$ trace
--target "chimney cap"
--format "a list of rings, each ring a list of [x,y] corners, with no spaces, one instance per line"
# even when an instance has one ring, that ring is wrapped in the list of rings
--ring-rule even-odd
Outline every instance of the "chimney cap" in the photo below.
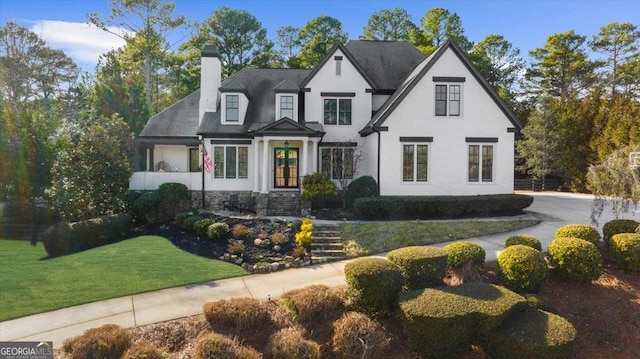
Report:
[[[205,45],[205,46],[201,53],[201,57],[219,57],[219,54],[217,46],[213,45]]]

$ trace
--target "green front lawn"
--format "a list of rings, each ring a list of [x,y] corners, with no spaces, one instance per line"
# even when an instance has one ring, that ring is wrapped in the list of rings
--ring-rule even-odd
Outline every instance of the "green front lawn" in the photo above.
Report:
[[[449,241],[458,240],[493,234],[513,231],[532,226],[541,222],[537,220],[517,220],[501,220],[481,221],[473,220],[463,221],[435,222],[413,221],[346,223],[339,226],[342,238],[345,242],[345,250],[349,256],[357,256],[381,253],[412,245],[429,245]]]
[[[39,260],[47,254],[40,242],[35,248],[27,241],[0,240],[0,321],[105,299],[178,286],[244,275],[248,273],[239,266],[190,254],[177,248],[167,239],[156,236],[141,236],[110,245],[75,254],[48,260]]]

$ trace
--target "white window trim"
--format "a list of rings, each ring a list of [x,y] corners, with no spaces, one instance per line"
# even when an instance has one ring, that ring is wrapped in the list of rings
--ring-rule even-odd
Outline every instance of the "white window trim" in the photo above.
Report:
[[[345,149],[352,149],[356,152],[356,147],[348,146],[332,146],[328,147],[322,146],[319,151],[320,157],[320,172],[325,173],[323,165],[323,161],[322,152],[325,150],[329,150],[331,154],[331,161],[330,159],[331,167],[329,170],[329,179],[333,181],[339,181],[341,178],[333,178],[334,173],[333,172],[333,166],[334,162],[333,151],[335,149],[341,149],[342,163],[344,163],[345,155]],[[349,180],[353,180],[355,175],[355,168],[352,168],[352,172],[353,174],[351,178],[345,176],[345,179]],[[353,161],[352,164],[353,166]]]
[[[436,118],[463,118],[464,112],[463,113],[464,103],[464,82],[437,82],[434,84],[433,91],[434,91],[432,101],[434,107],[433,110],[433,116]],[[443,85],[447,86],[446,89],[447,100],[446,101],[446,115],[436,115],[436,101],[437,89],[436,91],[438,85]],[[460,86],[459,115],[451,115],[449,110],[450,100],[450,86]]]
[[[352,126],[354,121],[353,122],[354,115],[353,117],[354,102],[352,97],[322,97],[322,117],[321,115],[322,121],[322,126]],[[325,100],[336,100],[336,113],[337,117],[336,120],[336,124],[328,124],[324,123],[324,104]],[[347,125],[340,124],[340,100],[351,100],[351,123]]]
[[[244,117],[246,110],[246,98],[244,94],[240,92],[224,92],[221,96],[221,102],[220,111],[221,123],[231,125],[242,125],[244,121]],[[226,108],[227,96],[238,96],[238,121],[227,121],[227,110]]]
[[[466,143],[467,147],[466,164],[466,180],[468,184],[479,185],[492,185],[496,184],[496,169],[497,143],[491,143],[476,142],[472,143]],[[483,155],[482,148],[485,146],[490,146],[493,148],[492,153],[492,181],[482,181],[483,168],[482,170]],[[473,181],[469,180],[469,161],[470,147],[475,145],[479,146],[478,181]]]
[[[277,108],[276,114],[277,118],[275,120],[279,120],[283,118],[281,111],[281,97],[287,96],[292,97],[293,97],[293,116],[291,120],[298,122],[298,115],[297,111],[298,107],[298,97],[296,94],[292,93],[283,93],[281,94],[276,94],[276,110]]]
[[[249,150],[250,146],[246,145],[229,145],[213,144],[211,147],[212,166],[211,177],[215,180],[248,180],[250,175],[250,167],[249,157],[250,159]],[[227,152],[227,148],[232,148],[230,147],[236,148],[235,165],[236,165],[235,178],[228,178],[226,170],[227,163],[226,158]],[[247,148],[247,177],[239,177],[239,148]],[[223,155],[223,167],[222,171],[223,177],[216,177],[216,168],[218,164],[215,155],[215,150],[219,147],[224,148]]]
[[[430,142],[401,142],[400,147],[400,182],[405,185],[422,185],[431,183],[431,156],[432,150]],[[427,146],[427,181],[417,181],[417,145],[422,145]],[[413,166],[413,176],[411,181],[404,180],[404,145],[410,145],[414,147]]]

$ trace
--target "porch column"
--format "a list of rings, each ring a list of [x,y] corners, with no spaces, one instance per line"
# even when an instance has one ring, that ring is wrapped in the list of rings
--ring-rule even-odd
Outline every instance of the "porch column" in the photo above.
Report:
[[[301,162],[302,169],[300,174],[302,178],[307,175],[308,171],[308,138],[303,139],[302,160],[302,164]]]
[[[269,164],[269,139],[264,138],[263,141],[263,152],[262,175],[262,182],[261,193],[268,193],[268,186],[269,170],[268,172]]]
[[[260,171],[259,162],[260,164],[259,157],[259,147],[260,149],[259,143],[259,139],[255,138],[254,137],[253,148],[254,152],[253,165],[254,181],[253,192],[259,192],[260,190],[260,174],[259,169]]]
[[[312,138],[312,173],[315,172],[319,172],[318,165],[318,138]]]

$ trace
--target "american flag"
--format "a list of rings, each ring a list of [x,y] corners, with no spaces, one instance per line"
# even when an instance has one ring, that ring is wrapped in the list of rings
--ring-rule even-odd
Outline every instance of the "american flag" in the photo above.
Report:
[[[202,151],[203,157],[204,168],[207,173],[211,173],[212,163],[211,159],[206,149],[206,147],[203,143],[202,147]]]

